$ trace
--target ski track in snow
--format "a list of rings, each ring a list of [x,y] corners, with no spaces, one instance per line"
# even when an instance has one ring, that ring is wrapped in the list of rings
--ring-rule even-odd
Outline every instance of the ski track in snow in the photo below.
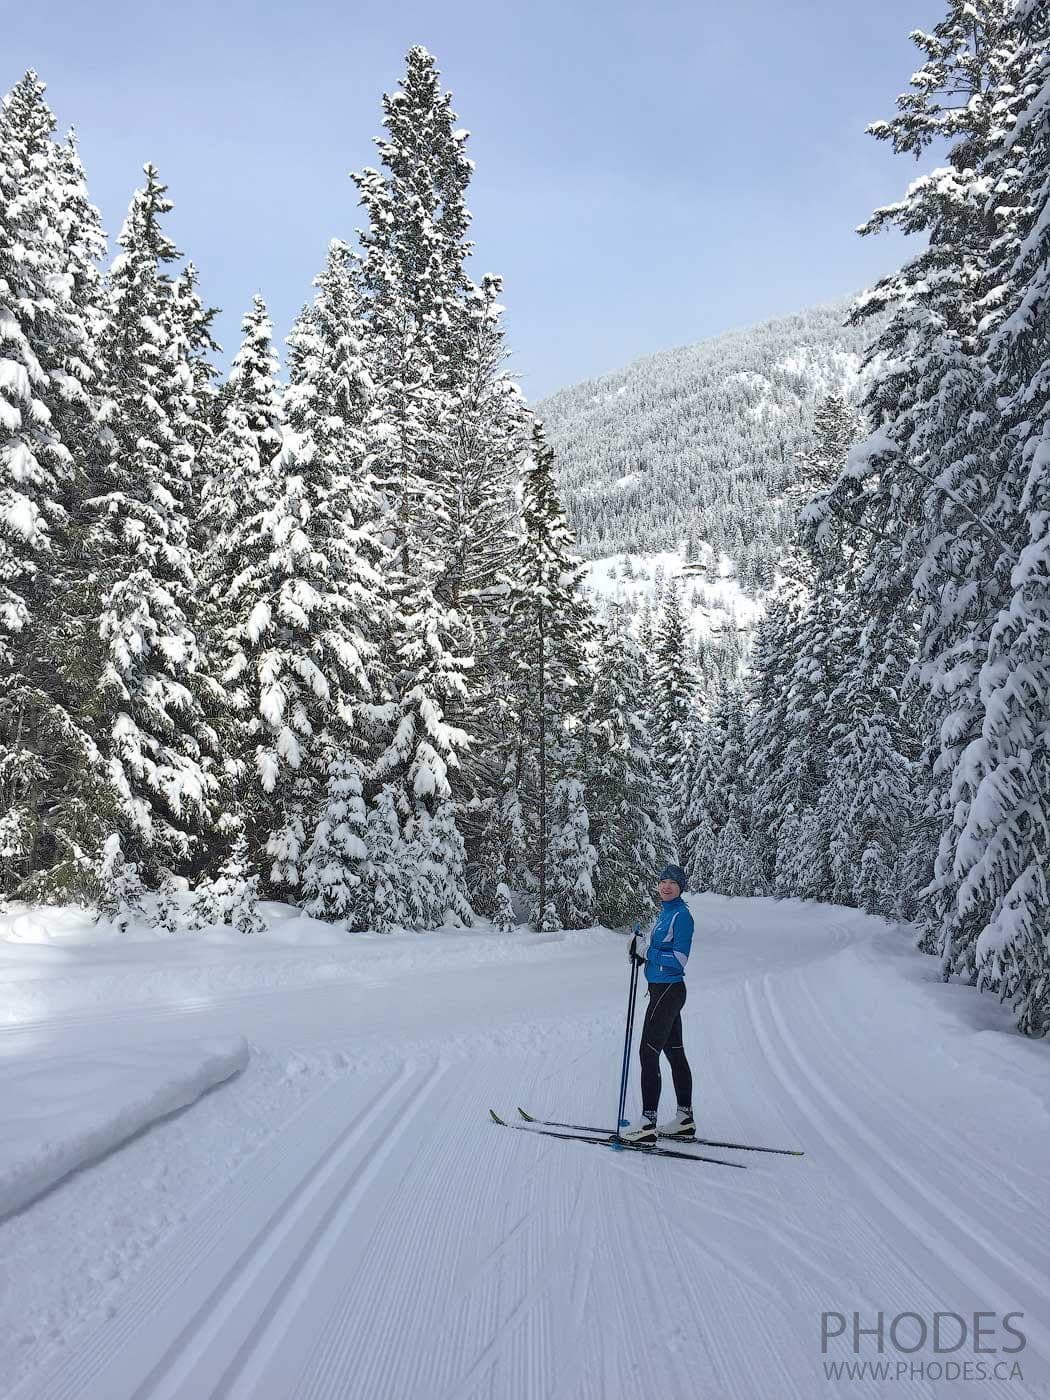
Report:
[[[684,1020],[704,1135],[807,1150],[801,1159],[742,1154],[747,1173],[655,1160],[494,1128],[487,1106],[604,1124],[614,1116],[627,971],[623,939],[600,931],[549,943],[440,935],[336,949],[296,950],[283,986],[273,952],[240,945],[194,990],[182,945],[175,989],[151,963],[156,999],[106,1002],[105,960],[93,962],[83,1005],[76,1006],[76,969],[63,965],[58,1010],[49,1018],[41,968],[23,1020],[0,1028],[0,1054],[59,1059],[101,1039],[131,1045],[163,1024],[166,1034],[243,1033],[254,1047],[246,1075],[71,1178],[0,1229],[0,1257],[34,1275],[29,1295],[0,1301],[0,1390],[11,1400],[665,1400],[907,1396],[1050,1397],[1050,1255],[1047,1060],[986,1016],[984,999],[934,982],[907,934],[846,909],[703,896],[692,901],[697,925]],[[821,1312],[1024,1312],[1023,1381],[826,1380],[819,1352]],[[134,986],[133,969],[119,963],[120,989]]]

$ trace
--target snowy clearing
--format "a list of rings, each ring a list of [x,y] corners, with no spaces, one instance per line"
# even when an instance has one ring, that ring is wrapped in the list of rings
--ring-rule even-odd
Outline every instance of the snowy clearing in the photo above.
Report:
[[[696,1149],[747,1163],[747,1172],[631,1156],[501,1129],[487,1121],[488,1106],[605,1125],[614,1113],[627,977],[624,939],[601,930],[553,935],[452,932],[345,938],[289,912],[269,936],[83,941],[88,929],[62,914],[39,944],[50,911],[13,915],[2,951],[9,1019],[0,1029],[0,1064],[69,1062],[118,1044],[126,1063],[158,1041],[245,1035],[253,1050],[243,1074],[75,1175],[0,1226],[0,1250],[10,1279],[0,1310],[0,1372],[11,1400],[65,1397],[302,1400],[496,1400],[812,1396],[1045,1396],[1050,1382],[1050,1085],[1048,1047],[1019,1038],[993,999],[935,980],[935,964],[911,951],[909,933],[843,908],[704,896],[690,899],[697,926],[684,1019],[703,1136],[806,1149],[802,1159]],[[865,1327],[880,1313],[1023,1313],[1024,1351],[1007,1358],[957,1350],[956,1360],[1019,1363],[1024,1379],[826,1380],[824,1362],[879,1358],[869,1337],[857,1357],[839,1340],[821,1356],[821,1312],[860,1313]],[[940,1362],[930,1346],[893,1362]]]
[[[721,633],[753,630],[765,610],[765,599],[753,597],[743,590],[735,575],[735,567],[727,555],[722,555],[716,566],[709,546],[701,541],[698,552],[703,565],[686,565],[681,550],[647,554],[620,553],[585,561],[587,587],[603,601],[619,600],[635,618],[647,599],[651,606],[657,606],[657,580],[661,576],[667,580],[678,580],[683,594],[683,608],[688,631],[694,641],[701,643]]]

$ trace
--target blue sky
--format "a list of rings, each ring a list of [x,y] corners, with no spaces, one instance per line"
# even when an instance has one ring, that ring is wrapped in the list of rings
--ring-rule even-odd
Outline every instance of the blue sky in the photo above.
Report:
[[[470,204],[475,217],[473,273],[502,272],[513,365],[532,399],[650,353],[855,291],[898,262],[904,245],[892,238],[860,239],[853,230],[874,207],[897,198],[917,168],[863,133],[868,121],[889,115],[918,60],[907,33],[936,23],[945,7],[932,0],[646,0],[534,0],[526,5],[464,0],[456,6],[393,0],[365,5],[353,0],[182,0],[177,7],[152,0],[41,0],[5,9],[0,88],[7,90],[28,66],[40,72],[62,126],[76,125],[94,199],[114,236],[146,159],[156,163],[176,205],[168,229],[200,268],[204,296],[223,309],[218,337],[232,353],[242,313],[257,289],[268,299],[280,336],[306,298],[329,236],[351,237],[361,218],[348,171],[373,163],[382,92],[395,87],[407,48],[421,42],[436,55],[477,164]]]

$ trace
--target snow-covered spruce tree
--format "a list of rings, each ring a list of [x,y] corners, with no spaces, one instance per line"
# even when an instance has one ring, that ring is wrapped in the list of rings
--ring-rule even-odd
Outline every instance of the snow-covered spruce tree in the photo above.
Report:
[[[525,821],[529,868],[535,881],[537,921],[545,918],[552,888],[551,851],[551,808],[556,781],[577,775],[580,756],[580,727],[586,704],[586,651],[594,622],[583,591],[584,570],[575,553],[575,542],[559,500],[553,471],[554,455],[545,440],[541,424],[534,423],[532,449],[525,466],[521,510],[522,532],[510,582],[509,629],[516,659],[513,677],[518,698],[516,780]]]
[[[231,554],[242,564],[231,583],[230,616],[225,639],[229,682],[239,714],[251,717],[255,780],[240,814],[247,826],[252,859],[268,865],[269,884],[280,897],[311,900],[314,912],[358,921],[345,896],[347,887],[358,889],[365,848],[353,839],[351,816],[363,825],[364,811],[354,804],[353,772],[342,767],[344,757],[353,757],[354,701],[370,694],[367,641],[358,633],[367,607],[371,581],[355,548],[346,491],[337,489],[313,440],[290,433],[272,469],[277,493],[272,505],[246,521],[230,540]],[[335,871],[329,837],[332,831],[344,850],[349,869]],[[323,886],[335,890],[331,909],[315,902]],[[315,855],[320,865],[307,891],[307,866]]]
[[[404,873],[407,862],[407,854],[403,841],[395,791],[391,786],[385,786],[379,790],[370,806],[366,821],[367,860],[364,871],[365,884],[368,894],[368,922],[371,929],[383,933],[408,922],[409,910],[406,902]]]
[[[716,891],[735,896],[751,894],[751,877],[748,865],[749,855],[746,837],[738,819],[733,814],[717,835],[712,862],[712,885]]]
[[[388,575],[396,616],[390,661],[392,701],[391,739],[372,773],[374,782],[394,789],[403,834],[419,857],[414,867],[426,884],[406,893],[427,927],[441,923],[447,909],[466,907],[465,870],[456,864],[456,844],[446,841],[447,819],[441,808],[454,802],[453,786],[469,736],[456,718],[465,717],[474,652],[472,620],[463,607],[462,508],[465,484],[456,419],[465,402],[478,309],[462,265],[471,248],[465,237],[470,218],[463,201],[471,169],[447,94],[442,92],[433,58],[419,47],[410,51],[399,91],[384,98],[385,137],[377,141],[383,168],[354,175],[370,224],[361,234],[363,307],[374,390],[368,457],[387,502],[386,532],[393,545]],[[421,849],[432,836],[434,849]]]
[[[231,926],[245,933],[264,932],[265,924],[258,910],[259,874],[252,869],[248,854],[247,841],[243,831],[239,831],[232,842],[228,854],[214,877],[201,880],[195,889],[189,912],[190,927],[202,928],[214,925]]]
[[[560,777],[554,785],[551,808],[551,832],[548,850],[549,870],[549,897],[557,912],[560,927],[571,929],[590,927],[595,921],[595,873],[597,853],[590,840],[589,817],[582,783],[574,777]]]
[[[718,793],[717,804],[709,816],[718,819],[718,826],[712,825],[711,887],[718,892],[733,896],[750,896],[764,891],[761,877],[755,867],[755,853],[752,848],[753,802],[747,779],[747,719],[745,711],[745,694],[741,683],[722,681],[716,697],[711,719],[713,733],[720,742],[713,781]]]
[[[761,835],[755,847],[762,857],[758,884],[781,897],[805,893],[813,898],[827,898],[827,840],[816,863],[812,840],[803,857],[799,837],[804,828],[813,837],[813,822],[805,815],[818,806],[827,777],[827,753],[830,740],[829,698],[841,674],[846,655],[839,629],[844,610],[840,594],[831,586],[823,586],[800,576],[808,572],[797,555],[795,577],[789,578],[763,626],[756,653],[756,667],[745,747],[751,823]]]
[[[273,488],[268,472],[282,445],[282,389],[271,321],[264,299],[257,294],[242,321],[242,342],[234,357],[222,397],[222,409],[214,439],[205,450],[201,530],[206,542],[203,581],[209,589],[219,589],[228,572],[222,563],[227,554],[227,539],[233,528],[268,503],[266,493]]]
[[[831,697],[828,709],[836,716],[828,761],[828,780],[820,801],[830,863],[831,897],[835,902],[857,905],[870,913],[893,917],[901,907],[900,885],[902,854],[908,846],[912,814],[914,771],[906,752],[910,747],[901,701],[904,666],[894,638],[872,623],[857,640],[854,663]]]
[[[223,650],[234,712],[246,725],[245,744],[252,774],[239,806],[252,862],[265,863],[271,889],[304,904],[313,913],[365,927],[369,921],[365,789],[370,711],[383,685],[377,642],[386,618],[377,526],[380,504],[365,463],[364,424],[368,413],[370,382],[355,334],[349,252],[333,243],[324,272],[318,277],[310,345],[300,343],[295,379],[286,396],[289,424],[278,456],[269,457],[274,406],[263,328],[256,322],[248,332],[262,354],[245,355],[245,387],[254,382],[256,426],[243,450],[260,455],[256,502],[244,482],[246,515],[227,535],[228,604],[224,605]]]
[[[652,742],[640,714],[642,706],[642,670],[639,649],[630,636],[622,609],[614,605],[594,663],[596,673],[590,685],[584,726],[586,794],[590,839],[597,856],[597,869],[591,880],[596,890],[595,919],[609,928],[619,928],[652,913],[653,903],[650,891],[654,872],[669,859],[674,846],[669,822],[655,775]]]
[[[119,834],[113,831],[104,841],[96,861],[95,884],[98,917],[111,919],[124,933],[134,915],[144,917],[143,900],[145,892],[136,864],[125,860]]]
[[[278,361],[272,338],[272,325],[263,299],[257,295],[242,322],[242,344],[234,357],[222,397],[222,409],[216,431],[205,445],[201,475],[202,498],[198,521],[201,632],[206,641],[210,664],[227,690],[227,704],[217,720],[221,756],[218,830],[232,839],[245,832],[245,859],[249,868],[259,869],[256,832],[261,794],[255,762],[258,719],[242,681],[245,657],[233,604],[233,583],[247,562],[240,533],[246,524],[267,509],[279,493],[279,478],[274,465],[282,444],[282,388],[278,381]],[[215,839],[209,864],[215,869],[233,856]]]
[[[778,849],[781,844],[781,825],[788,814],[780,807],[779,774],[787,741],[788,712],[787,697],[788,674],[794,658],[790,643],[805,599],[796,580],[790,579],[772,598],[755,634],[747,695],[746,754],[746,781],[752,796],[752,817],[757,861],[756,880],[763,894],[773,894]]]
[[[117,800],[126,851],[151,882],[165,869],[187,868],[198,855],[201,834],[208,829],[216,784],[212,758],[217,739],[205,712],[218,705],[216,689],[206,680],[196,628],[198,585],[191,546],[196,401],[185,333],[177,310],[171,277],[166,270],[179,256],[160,223],[172,206],[153,166],[145,166],[146,185],[135,193],[119,241],[120,250],[109,275],[109,321],[103,341],[108,391],[115,405],[112,426],[116,442],[99,495],[93,499],[92,562],[98,580],[98,623],[105,656],[90,707]]]
[[[522,823],[514,776],[516,747],[513,638],[508,623],[510,576],[520,535],[518,488],[531,434],[531,421],[520,391],[503,369],[506,352],[498,302],[499,280],[489,277],[467,298],[476,322],[463,352],[461,385],[442,447],[460,487],[452,501],[454,547],[446,566],[449,595],[469,628],[467,640],[475,662],[468,677],[471,744],[453,781],[459,824],[465,839],[470,903],[480,914],[496,914],[500,882],[522,890],[527,882]]]
[[[947,164],[914,182],[901,203],[876,212],[864,232],[895,225],[910,233],[927,233],[929,245],[860,301],[857,316],[879,311],[887,320],[873,346],[874,376],[864,407],[874,431],[852,454],[847,468],[818,507],[826,536],[843,520],[867,556],[857,591],[873,624],[915,646],[914,672],[928,699],[918,707],[930,725],[923,738],[918,780],[924,793],[923,819],[913,830],[931,839],[925,855],[912,846],[908,868],[933,873],[922,907],[922,948],[940,953],[944,972],[976,977],[976,940],[993,912],[987,896],[960,898],[963,869],[959,856],[983,770],[977,741],[984,716],[979,679],[994,617],[1006,598],[1014,555],[1015,510],[1003,465],[1000,396],[985,353],[989,295],[995,290],[991,248],[997,225],[986,203],[1000,176],[992,162],[996,106],[1016,103],[1013,0],[951,0],[944,19],[931,33],[912,36],[926,58],[893,118],[870,129],[900,152],[919,156],[933,145],[948,142]]]
[[[818,407],[813,419],[812,442],[799,455],[799,475],[786,496],[798,507],[805,507],[817,496],[823,497],[835,484],[841,475],[850,448],[857,439],[861,428],[856,412],[839,394],[830,394],[824,398]]]
[[[44,98],[44,86],[31,71],[19,82],[0,107],[0,892],[38,899],[94,899],[98,888],[96,874],[110,806],[99,750],[82,712],[99,646],[85,615],[82,501],[107,450],[99,342],[103,311],[98,262],[105,248],[97,210],[90,203],[74,140],[54,142],[55,120]]]
[[[995,112],[990,167],[1000,178],[987,200],[998,229],[992,252],[996,286],[987,300],[996,323],[988,358],[1010,429],[1003,442],[1005,490],[1016,507],[1018,557],[1010,575],[1008,592],[991,627],[987,657],[979,677],[984,722],[965,759],[976,788],[955,848],[955,873],[961,878],[956,909],[969,922],[978,910],[984,924],[973,948],[979,986],[990,988],[1013,1006],[1020,1031],[1037,1036],[1050,1033],[1050,563],[1050,113],[1046,96],[1050,79],[1050,9],[1044,0],[1020,0],[1016,31],[1018,49],[1014,84],[1005,85]]]
[[[372,386],[362,342],[360,298],[352,252],[341,240],[331,240],[324,267],[315,280],[315,296],[289,336],[291,384],[286,401],[287,420],[317,452],[315,481],[328,496],[326,534],[335,544],[326,574],[334,596],[353,606],[340,619],[349,627],[342,656],[343,674],[326,667],[330,687],[322,727],[315,726],[308,739],[301,773],[291,786],[294,798],[290,833],[300,833],[297,789],[310,785],[301,829],[301,902],[314,916],[344,919],[354,928],[372,925],[371,889],[364,872],[368,861],[366,783],[370,761],[369,716],[383,689],[380,650],[386,639],[381,543],[376,534],[381,505],[366,460],[365,432]],[[338,540],[340,513],[346,517],[346,539]],[[271,851],[278,854],[281,837],[271,837]],[[345,666],[348,657],[356,660],[356,675]],[[330,631],[330,640],[339,648],[338,634]],[[300,884],[298,869],[288,883]]]
[[[695,706],[691,716],[686,802],[681,853],[692,890],[701,891],[713,889],[713,861],[717,836],[726,821],[726,800],[721,785],[721,756],[725,737],[718,725],[721,715],[718,706],[706,716]]]
[[[185,356],[190,372],[194,402],[192,418],[193,426],[191,441],[195,454],[195,482],[198,492],[203,487],[202,470],[207,464],[207,447],[219,425],[220,393],[215,383],[220,373],[210,357],[223,349],[213,339],[211,328],[218,313],[218,309],[205,307],[198,290],[199,274],[193,262],[188,262],[173,284],[174,318],[181,329],[185,342]]]
[[[653,739],[656,767],[670,817],[676,852],[682,847],[688,799],[686,780],[691,707],[697,703],[695,682],[687,655],[685,620],[681,600],[681,587],[676,577],[666,581],[663,590],[653,650],[652,676],[653,696]]]

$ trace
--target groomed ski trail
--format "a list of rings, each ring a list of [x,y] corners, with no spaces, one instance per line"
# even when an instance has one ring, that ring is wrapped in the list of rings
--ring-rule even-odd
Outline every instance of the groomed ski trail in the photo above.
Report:
[[[255,1056],[244,1078],[66,1182],[0,1230],[6,1260],[37,1263],[36,1291],[50,1300],[51,1329],[25,1323],[5,1304],[0,1374],[11,1374],[10,1400],[575,1400],[634,1400],[638,1397],[812,1400],[813,1395],[1032,1398],[1050,1393],[1050,1261],[1047,1059],[994,1024],[995,1009],[966,989],[923,983],[930,964],[909,951],[908,936],[841,908],[703,897],[691,901],[697,926],[684,1021],[703,1136],[804,1146],[800,1160],[739,1154],[748,1172],[646,1160],[644,1154],[586,1151],[538,1134],[496,1132],[486,1109],[521,1102],[555,1116],[599,1123],[614,1110],[627,967],[622,938],[596,931],[538,945],[486,936],[429,935],[414,975],[410,940],[366,939],[360,949],[317,951],[324,980],[296,987],[222,990],[157,1003],[153,1010],[195,1035],[221,1028],[248,1036]],[[820,1312],[1024,1311],[1024,1381],[826,1381],[820,1351]],[[244,1156],[216,1171],[210,1189],[177,1203],[185,1217],[77,1294],[78,1263],[98,1248],[88,1229],[137,1241],[160,1160],[239,1129],[238,1109],[281,1062],[294,1072],[297,1097],[272,1094],[273,1118]],[[137,997],[134,1008],[100,1007],[11,1026],[0,1042],[59,1056],[94,1036],[148,1034],[149,1007]]]

